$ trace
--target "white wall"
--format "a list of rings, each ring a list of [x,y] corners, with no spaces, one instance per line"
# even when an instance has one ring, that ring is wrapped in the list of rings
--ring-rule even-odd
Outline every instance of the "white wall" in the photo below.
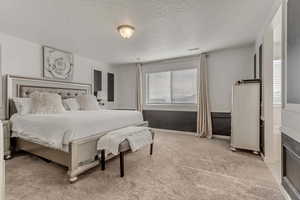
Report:
[[[118,77],[116,87],[117,92],[116,97],[117,105],[119,109],[136,109],[137,107],[137,68],[135,64],[129,64],[127,65],[117,66],[116,68]]]
[[[226,49],[212,52],[209,53],[208,61],[208,65],[209,71],[208,70],[209,78],[209,92],[212,112],[231,112],[231,101],[232,87],[234,83],[238,80],[245,79],[252,79],[254,71],[253,64],[253,53],[254,45],[248,45],[243,47]]]
[[[1,59],[2,76],[7,74],[23,76],[30,77],[34,77],[41,78],[42,76],[43,63],[42,62],[42,46],[39,44],[33,43],[25,40],[0,33]],[[107,79],[106,72],[114,72],[112,67],[100,62],[93,60],[74,54],[74,82],[92,83],[92,69],[96,68],[103,71],[102,83],[103,87],[104,94],[106,94],[107,88]],[[4,115],[0,114],[0,118]],[[5,88],[2,89],[5,91]],[[2,105],[3,108],[3,102]]]
[[[264,135],[265,141],[265,160],[266,162],[270,162],[274,161],[275,156],[272,150],[273,142],[274,142],[273,137],[274,137],[273,130],[273,56],[273,46],[274,42],[273,37],[273,28],[271,25],[265,32],[263,42],[263,86],[264,84],[263,91],[263,114],[264,122],[265,130],[264,128],[265,137]]]
[[[253,78],[253,45],[245,45],[247,46],[226,49],[210,52],[208,57],[209,77],[209,89],[212,112],[231,112],[231,89],[235,81],[242,79],[249,79]],[[133,63],[132,65],[122,65],[117,67],[117,73],[118,77],[117,84],[117,94],[118,108],[136,108],[136,78],[137,74],[136,67]],[[163,62],[170,62],[169,60],[158,63],[150,63],[143,65],[143,71],[159,70],[157,66],[164,68]],[[180,106],[180,108],[175,106],[171,107],[170,106],[166,107],[157,109],[177,110],[195,111],[196,107],[187,106],[187,107]],[[174,65],[183,61],[187,63],[188,58],[176,59]],[[197,65],[198,61],[195,62],[196,57],[194,57],[189,60]],[[150,107],[148,105],[147,109],[155,109],[157,108]],[[185,69],[185,66],[181,67]]]

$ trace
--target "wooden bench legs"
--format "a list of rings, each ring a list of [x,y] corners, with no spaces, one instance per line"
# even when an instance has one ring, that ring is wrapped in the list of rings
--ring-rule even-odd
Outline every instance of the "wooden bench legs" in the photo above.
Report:
[[[125,152],[120,152],[120,177],[124,177],[124,171],[125,173],[124,166],[124,158]],[[105,150],[101,150],[100,160],[101,170],[105,170]],[[153,153],[153,142],[150,146],[150,155],[154,154]]]
[[[120,177],[124,177],[124,152],[120,152]]]
[[[150,146],[150,155],[154,154],[153,153],[153,142]]]
[[[124,152],[120,152],[120,177],[124,177],[124,154],[125,154]],[[100,159],[101,170],[103,170],[104,172],[105,168],[105,150],[101,150],[101,154]]]
[[[101,150],[101,156],[100,160],[101,170],[105,170],[105,150]]]

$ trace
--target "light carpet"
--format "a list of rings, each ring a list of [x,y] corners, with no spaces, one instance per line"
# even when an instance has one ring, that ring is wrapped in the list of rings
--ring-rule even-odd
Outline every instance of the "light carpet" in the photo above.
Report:
[[[49,163],[30,155],[20,155],[6,162],[6,196],[8,200],[101,200],[213,200],[284,200],[275,181],[267,167],[259,157],[246,152],[230,152],[229,147],[229,142],[224,140],[210,140],[197,138],[193,136],[167,133],[157,133],[155,138],[154,153],[152,157],[149,156],[149,147],[137,152],[126,154],[125,159],[125,178],[119,178],[119,158],[107,162],[107,169],[102,172],[99,166],[79,177],[79,181],[73,184],[69,184],[66,174],[66,169],[53,163]]]

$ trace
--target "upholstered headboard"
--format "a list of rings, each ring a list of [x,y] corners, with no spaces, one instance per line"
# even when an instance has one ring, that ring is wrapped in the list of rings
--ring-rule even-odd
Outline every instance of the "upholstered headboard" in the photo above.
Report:
[[[60,95],[63,99],[75,97],[81,95],[87,94],[91,94],[92,89],[92,85],[90,84],[79,83],[67,82],[47,80],[35,78],[22,77],[18,76],[7,75],[7,92],[6,96],[7,101],[6,114],[9,120],[10,116],[16,112],[15,106],[12,100],[13,97],[29,97],[31,93],[36,92],[34,91],[45,92],[56,93]]]

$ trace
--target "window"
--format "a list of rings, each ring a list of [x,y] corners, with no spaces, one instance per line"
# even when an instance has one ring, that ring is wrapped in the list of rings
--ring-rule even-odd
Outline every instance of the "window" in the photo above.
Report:
[[[153,104],[167,104],[171,103],[171,79],[170,72],[161,72],[159,73],[152,73],[148,74],[148,103]]]
[[[196,104],[197,100],[197,69],[187,69],[189,70],[167,71],[166,72],[148,73],[146,74],[147,82],[146,93],[147,91],[147,104]]]

